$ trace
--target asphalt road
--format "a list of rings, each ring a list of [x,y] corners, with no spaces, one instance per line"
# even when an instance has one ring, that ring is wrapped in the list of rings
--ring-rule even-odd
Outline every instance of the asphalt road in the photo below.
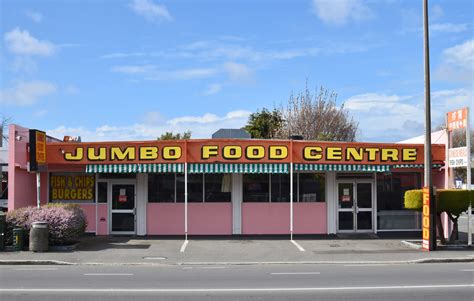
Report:
[[[474,300],[474,263],[461,263],[453,264],[444,263],[438,264],[372,265],[263,265],[241,266],[57,266],[0,266],[0,300],[157,300],[247,300],[449,300]]]

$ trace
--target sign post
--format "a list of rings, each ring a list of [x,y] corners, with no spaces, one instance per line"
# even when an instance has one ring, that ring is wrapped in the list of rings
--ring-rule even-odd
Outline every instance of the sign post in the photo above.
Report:
[[[448,152],[448,167],[467,167],[466,184],[466,189],[471,191],[471,145],[470,124],[469,107],[464,108],[453,111],[447,113],[447,122],[448,136],[453,131],[457,129],[465,129],[466,133],[466,147],[449,148]],[[472,206],[469,202],[468,211],[467,233],[468,235],[468,246],[472,246],[472,229],[471,224]]]
[[[39,168],[46,163],[46,133],[42,131],[30,129],[29,132],[29,171],[36,171],[37,196],[37,207],[40,208],[40,194],[41,188],[40,190],[41,185]]]

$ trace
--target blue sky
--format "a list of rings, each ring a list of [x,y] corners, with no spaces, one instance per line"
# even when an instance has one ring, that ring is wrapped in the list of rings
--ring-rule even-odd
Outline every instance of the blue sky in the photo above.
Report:
[[[189,1],[130,0],[124,1],[101,0],[45,1],[0,0],[0,113],[12,118],[13,122],[28,127],[42,129],[52,136],[79,135],[86,141],[154,139],[166,131],[180,131],[191,130],[194,138],[208,138],[217,129],[244,126],[249,114],[264,107],[271,108],[287,101],[290,94],[303,91],[307,80],[310,90],[322,85],[338,94],[338,105],[343,105],[359,123],[358,141],[397,141],[423,134],[423,66],[422,1],[364,0]],[[474,73],[473,1],[469,0],[430,0],[432,103],[433,127],[442,124],[445,112],[465,106],[473,107]]]

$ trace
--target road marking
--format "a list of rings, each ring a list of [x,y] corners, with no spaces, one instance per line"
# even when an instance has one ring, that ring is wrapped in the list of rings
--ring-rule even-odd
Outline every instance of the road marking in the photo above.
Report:
[[[461,270],[459,271],[466,272],[474,272],[474,269],[463,269],[465,270]]]
[[[304,248],[295,241],[293,240],[290,241],[297,247],[299,251],[304,252],[305,250]]]
[[[376,267],[381,266],[385,266],[388,264],[347,264],[342,266],[347,267],[365,267],[378,266]]]
[[[278,272],[274,273],[269,273],[272,275],[318,275],[321,273],[319,272]]]
[[[198,269],[223,269],[227,267],[224,266],[212,266],[208,267],[195,267]]]
[[[185,250],[187,246],[189,241],[187,240],[185,240],[182,245],[180,251],[181,253],[185,252]]]
[[[49,271],[58,270],[58,268],[15,268],[12,270],[21,271]]]
[[[419,289],[436,289],[459,288],[467,288],[474,287],[474,284],[443,284],[439,285],[414,285],[392,286],[365,286],[360,287],[356,286],[350,287],[304,287],[276,288],[203,288],[179,289],[175,288],[167,289],[158,289],[154,288],[144,289],[105,288],[104,289],[82,288],[30,288],[0,288],[0,292],[22,292],[20,293],[30,292],[59,293],[57,292],[67,293],[71,292],[108,293],[112,292],[127,293],[148,293],[152,292],[159,293],[194,293],[231,292],[273,292],[316,291],[336,291],[340,290],[351,291],[363,290],[367,291],[380,290],[396,290]]]
[[[85,273],[84,276],[132,276],[135,274],[131,273]]]

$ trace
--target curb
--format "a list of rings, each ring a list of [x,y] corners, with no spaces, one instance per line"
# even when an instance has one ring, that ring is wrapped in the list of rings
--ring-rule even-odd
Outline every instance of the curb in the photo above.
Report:
[[[390,261],[280,261],[258,262],[188,262],[166,263],[139,262],[135,263],[96,263],[92,262],[86,263],[76,263],[54,260],[0,260],[0,265],[66,265],[70,266],[77,265],[88,265],[119,266],[133,265],[154,266],[223,266],[221,265],[230,266],[268,265],[312,265],[331,264],[372,265],[370,264],[377,265],[417,264],[442,263],[467,263],[474,262],[474,257],[464,257],[460,258],[425,258],[412,260]]]
[[[79,265],[76,263],[74,263],[56,260],[0,260],[0,265]]]

